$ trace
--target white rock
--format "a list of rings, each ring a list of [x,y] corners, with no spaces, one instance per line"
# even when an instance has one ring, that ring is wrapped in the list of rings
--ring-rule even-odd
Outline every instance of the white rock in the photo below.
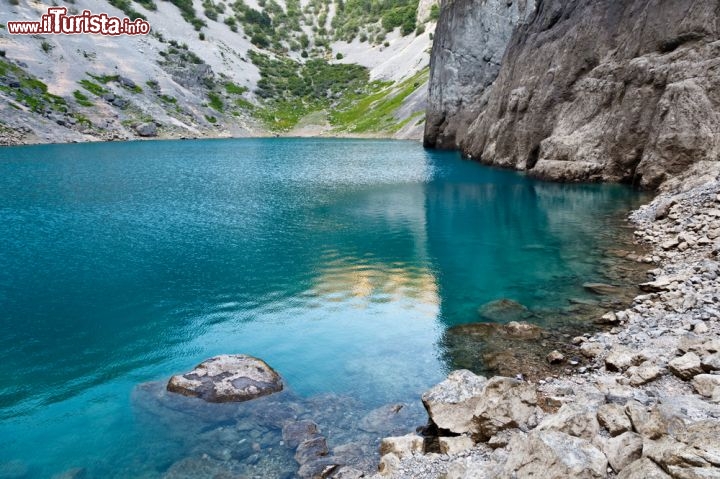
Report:
[[[467,370],[459,370],[451,373],[448,378],[423,394],[422,401],[432,421],[440,428],[459,434],[467,433],[474,430],[473,417],[483,389],[487,382],[486,378],[477,375]]]
[[[453,455],[471,449],[474,445],[474,441],[470,437],[464,436],[459,436],[455,437],[439,437],[439,445],[441,453],[449,455]]]

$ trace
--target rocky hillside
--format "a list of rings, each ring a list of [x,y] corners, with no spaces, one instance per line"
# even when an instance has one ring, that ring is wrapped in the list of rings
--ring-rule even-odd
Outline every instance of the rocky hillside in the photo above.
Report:
[[[0,144],[128,139],[153,136],[175,138],[186,137],[272,135],[390,136],[419,139],[423,128],[430,45],[439,11],[437,0],[405,0],[374,2],[359,0],[66,0],[59,3],[73,15],[87,10],[122,17],[147,19],[152,29],[149,35],[105,37],[97,35],[11,35],[6,23],[14,20],[38,21],[52,4],[28,0],[0,0]]]
[[[534,8],[529,2],[508,2],[497,0],[467,0],[444,3],[431,60],[430,98],[425,140],[427,145],[448,148],[460,147],[465,154],[485,163],[525,170],[538,177],[567,181],[615,181],[632,183],[651,189],[685,173],[718,168],[720,156],[720,6],[714,0],[687,2],[624,0],[540,0]],[[507,31],[510,23],[518,24],[508,38]],[[495,61],[505,52],[499,68]]]

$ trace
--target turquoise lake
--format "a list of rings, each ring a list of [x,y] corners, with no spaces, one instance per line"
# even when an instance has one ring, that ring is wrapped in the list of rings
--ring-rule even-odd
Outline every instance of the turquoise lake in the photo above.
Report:
[[[76,467],[86,468],[86,477],[182,478],[181,461],[201,457],[215,468],[232,467],[239,477],[294,477],[292,452],[279,443],[277,427],[261,420],[241,428],[238,412],[211,412],[201,419],[154,402],[170,375],[188,370],[211,355],[246,352],[264,359],[283,376],[295,414],[317,417],[332,446],[353,440],[341,434],[375,408],[398,402],[408,403],[406,425],[422,425],[425,419],[418,396],[455,367],[442,339],[448,327],[479,321],[477,308],[490,301],[508,297],[536,311],[564,311],[570,298],[593,299],[581,286],[587,282],[606,282],[607,251],[620,233],[612,229],[641,198],[623,186],[550,184],[462,159],[457,153],[426,151],[416,142],[371,140],[290,139],[239,139],[0,147],[0,477],[49,477]],[[253,449],[217,453],[218,432],[232,429],[234,445],[250,436]],[[363,425],[369,449],[384,432]],[[341,405],[330,415],[328,404]]]

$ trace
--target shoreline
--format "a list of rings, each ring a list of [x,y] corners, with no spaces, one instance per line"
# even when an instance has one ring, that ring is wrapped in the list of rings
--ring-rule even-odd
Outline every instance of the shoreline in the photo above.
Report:
[[[514,418],[491,437],[478,439],[475,430],[446,432],[431,438],[414,435],[383,440],[380,470],[373,478],[423,478],[546,477],[619,477],[627,479],[654,477],[720,477],[720,278],[720,180],[716,179],[698,186],[689,185],[678,193],[662,192],[628,216],[628,221],[636,227],[635,240],[650,247],[655,269],[650,272],[654,280],[639,285],[645,294],[638,295],[627,309],[608,312],[608,320],[617,323],[611,330],[571,339],[578,354],[592,361],[585,373],[555,375],[533,383],[505,378],[518,388],[531,388],[538,400],[525,405],[533,412],[526,418]],[[493,393],[472,388],[466,378],[461,382],[447,380],[432,389],[446,392],[447,403],[442,406],[476,424],[483,419],[477,408]],[[495,414],[516,408],[518,397],[509,392],[496,399]],[[446,455],[427,445],[439,441]],[[566,459],[572,451],[573,461]]]
[[[367,134],[351,135],[353,134],[341,135],[295,135],[287,134],[246,135],[248,136],[226,135],[180,136],[169,136],[139,137],[124,139],[105,138],[93,137],[82,141],[78,140],[68,141],[52,141],[22,142],[10,143],[0,136],[0,148],[30,146],[55,145],[90,144],[97,143],[121,143],[165,141],[212,140],[249,139],[271,139],[275,138],[296,139],[354,139],[407,141],[422,143],[422,138],[397,138],[382,134],[373,135]]]

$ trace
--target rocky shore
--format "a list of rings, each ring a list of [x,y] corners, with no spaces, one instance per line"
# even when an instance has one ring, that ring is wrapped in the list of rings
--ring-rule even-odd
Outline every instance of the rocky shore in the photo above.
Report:
[[[569,346],[591,363],[568,376],[554,376],[530,382],[521,377],[487,379],[467,371],[454,371],[449,378],[423,395],[423,402],[431,418],[430,426],[410,435],[383,439],[379,471],[373,478],[492,478],[557,477],[642,479],[653,478],[720,478],[720,274],[720,182],[717,178],[700,186],[687,187],[680,193],[663,193],[630,215],[638,242],[649,245],[655,268],[630,307],[620,311],[608,311],[602,318],[614,326],[608,331],[571,338]]]

